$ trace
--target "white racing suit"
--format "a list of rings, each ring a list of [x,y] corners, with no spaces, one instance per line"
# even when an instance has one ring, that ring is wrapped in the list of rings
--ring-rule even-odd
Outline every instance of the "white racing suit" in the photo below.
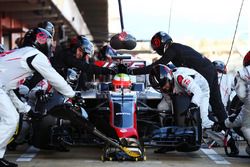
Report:
[[[228,74],[226,74],[218,73],[218,82],[220,86],[220,90],[222,101],[224,105],[225,109],[227,109],[228,102],[231,101],[236,94],[235,90],[234,89],[234,79],[232,75]]]
[[[200,111],[202,122],[202,128],[210,128],[214,124],[213,123],[208,117],[208,109],[209,103],[210,91],[208,83],[206,79],[200,74],[196,71],[192,69],[184,67],[179,67],[173,70],[174,82],[174,86],[173,93],[177,94],[185,92],[189,94],[193,94],[191,101],[193,103],[200,107]]]
[[[225,123],[226,127],[230,128],[237,127],[241,127],[241,130],[249,145],[250,143],[250,65],[238,71],[236,77],[235,76],[236,83],[235,87],[236,93],[240,100],[244,103],[241,109],[240,113],[236,118],[234,122],[230,122],[229,118],[225,120]]]
[[[36,71],[42,75],[46,79],[47,79],[54,88],[64,95],[68,97],[72,97],[76,94],[72,89],[67,83],[55,70],[51,65],[47,57],[42,53],[36,49],[31,47],[24,47],[24,48],[13,50],[0,54],[0,158],[3,158],[8,142],[14,133],[19,119],[19,115],[17,111],[22,112],[27,112],[30,108],[19,100],[12,90],[18,88],[20,84],[22,84],[26,77],[30,76]]]

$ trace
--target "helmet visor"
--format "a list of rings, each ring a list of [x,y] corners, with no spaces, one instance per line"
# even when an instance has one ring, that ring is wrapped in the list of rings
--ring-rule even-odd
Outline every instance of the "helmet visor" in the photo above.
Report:
[[[156,50],[160,48],[161,44],[161,40],[158,38],[153,38],[151,42],[151,45],[152,49],[156,51]]]
[[[80,47],[81,51],[84,53],[88,54],[89,56],[93,56],[94,52],[94,47],[92,43],[87,40],[82,40],[82,45]]]
[[[159,76],[159,80],[158,78],[159,85],[161,89],[166,86],[166,83],[170,83],[168,84],[171,85],[171,82],[173,78],[172,77],[172,73],[171,69],[166,66],[161,66],[159,69],[160,74]]]

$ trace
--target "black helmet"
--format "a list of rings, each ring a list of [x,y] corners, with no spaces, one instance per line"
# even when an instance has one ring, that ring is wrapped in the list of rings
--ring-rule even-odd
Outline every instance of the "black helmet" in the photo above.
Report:
[[[46,29],[52,36],[53,37],[54,37],[55,31],[54,25],[49,21],[45,21],[40,23],[39,22],[38,27]]]
[[[5,51],[4,46],[3,44],[0,44],[0,53],[3,53]]]
[[[73,52],[77,51],[75,50],[80,47],[82,49],[83,53],[90,55],[88,56],[93,56],[94,52],[94,48],[93,43],[88,40],[84,35],[78,35],[80,36],[76,36],[72,38],[70,43],[70,47],[73,51]]]
[[[108,45],[103,46],[100,50],[100,51],[98,55],[98,59],[101,60],[105,61],[106,60],[110,58],[115,57],[117,56],[117,52],[111,47]]]
[[[52,37],[50,33],[46,30],[42,28],[33,28],[35,29],[30,29],[25,35],[24,37],[23,46],[29,46],[33,47],[37,49],[43,53],[47,56],[49,55],[47,54],[51,51],[52,43]]]
[[[67,71],[67,77],[66,81],[72,86],[76,86],[77,82],[78,82],[79,76],[80,75],[78,71],[77,70],[77,69],[72,68],[68,68]]]
[[[219,60],[216,60],[212,62],[215,67],[217,71],[217,72],[225,74],[227,73],[227,71],[225,63]]]
[[[155,65],[152,69],[149,75],[149,80],[151,85],[154,89],[159,90],[167,83],[165,82],[170,82],[171,84],[173,83],[173,79],[172,70],[168,67],[166,65],[158,64],[159,65]]]
[[[159,31],[161,32],[157,32],[152,38],[151,41],[151,45],[152,49],[158,53],[159,55],[163,55],[164,53],[165,46],[172,43],[172,38],[166,33],[162,31]]]
[[[250,51],[248,51],[248,52],[245,56],[243,60],[243,66],[245,67],[249,65],[250,65]]]

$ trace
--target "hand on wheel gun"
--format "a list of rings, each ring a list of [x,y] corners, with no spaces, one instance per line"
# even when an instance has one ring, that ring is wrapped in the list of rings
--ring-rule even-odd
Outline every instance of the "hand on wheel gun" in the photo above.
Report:
[[[72,98],[72,102],[73,104],[77,104],[79,106],[84,106],[85,102],[86,101],[82,98],[81,93],[82,92],[75,92],[75,96]]]
[[[193,114],[199,110],[199,108],[196,104],[191,102],[186,112],[186,116],[188,120],[189,119],[193,118]]]
[[[193,121],[196,121],[194,117],[194,113],[199,111],[199,107],[195,104],[191,102],[188,108],[185,112],[182,113],[184,114],[180,114],[185,116],[185,123],[188,125],[190,125],[191,122],[191,125]]]
[[[39,90],[37,90],[35,94],[36,96],[41,102],[46,103],[49,101],[49,96],[50,98],[52,94],[48,93],[45,93],[47,92],[41,89]]]

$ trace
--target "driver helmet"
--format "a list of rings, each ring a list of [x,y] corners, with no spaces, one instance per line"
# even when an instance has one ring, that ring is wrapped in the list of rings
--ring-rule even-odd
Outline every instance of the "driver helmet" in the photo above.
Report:
[[[160,64],[156,65],[152,68],[152,69],[149,75],[149,80],[152,87],[156,90],[162,90],[162,89],[168,81],[171,84],[169,85],[173,85],[173,79],[174,81],[172,71],[168,66]]]
[[[248,52],[245,56],[243,60],[243,66],[245,67],[249,65],[250,65],[250,51],[248,51]]]
[[[71,40],[70,44],[70,48],[71,48],[73,52],[76,52],[76,49],[80,47],[83,52],[86,56],[87,53],[90,57],[94,55],[94,46],[92,42],[87,39],[84,35],[80,35],[73,37]]]
[[[217,71],[217,72],[221,73],[226,74],[227,72],[226,66],[224,62],[219,60],[216,60],[212,62]]]
[[[52,35],[50,36],[54,37],[55,31],[54,25],[49,21],[45,21],[40,23],[39,22],[38,27],[40,27],[45,29]]]
[[[29,46],[33,47],[37,49],[47,56],[48,56],[49,52],[50,53],[52,45],[52,37],[50,33],[46,30],[42,28],[33,28],[35,29],[31,29],[25,34],[23,42],[23,46]]]
[[[117,74],[115,75],[113,81],[112,79],[112,84],[115,90],[118,90],[122,88],[127,88],[129,89],[132,85],[131,79],[130,79],[129,75],[122,73]]]
[[[171,37],[166,33],[162,31],[157,32],[152,38],[151,41],[151,45],[152,49],[158,53],[158,54],[162,56],[164,54],[165,50],[165,48],[173,42]]]
[[[98,60],[104,61],[109,60],[113,59],[112,58],[112,57],[116,57],[117,56],[117,52],[110,46],[108,45],[104,45],[100,50],[99,54],[96,56],[98,56]]]

